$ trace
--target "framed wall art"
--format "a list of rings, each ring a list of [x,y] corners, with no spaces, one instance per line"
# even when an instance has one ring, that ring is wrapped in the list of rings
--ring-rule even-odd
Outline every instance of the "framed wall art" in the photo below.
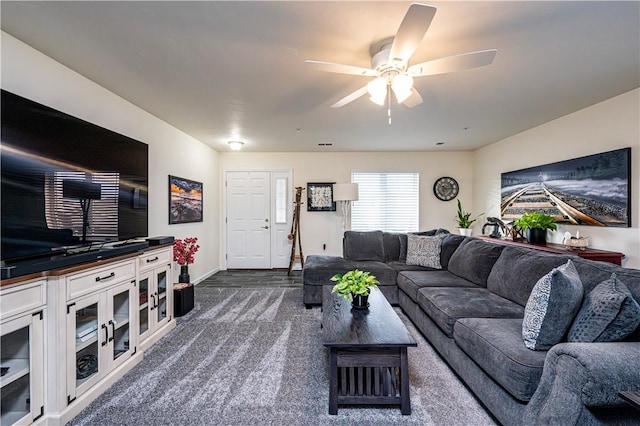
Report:
[[[501,218],[506,221],[515,220],[526,212],[538,211],[553,216],[558,223],[581,225],[613,227],[631,227],[631,148],[623,148],[615,150],[510,172],[501,174]]]
[[[169,224],[175,224],[195,222],[203,222],[203,183],[187,179],[169,175]]]
[[[333,200],[333,182],[329,183],[307,183],[307,211],[336,211],[336,204]]]

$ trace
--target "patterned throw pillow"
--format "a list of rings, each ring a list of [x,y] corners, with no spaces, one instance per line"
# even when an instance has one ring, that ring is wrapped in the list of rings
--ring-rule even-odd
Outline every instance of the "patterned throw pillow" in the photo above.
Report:
[[[526,304],[522,328],[524,343],[527,348],[534,350],[545,350],[562,341],[580,307],[583,296],[583,285],[573,264],[570,259],[565,265],[555,268],[539,280],[535,285]]]
[[[407,251],[407,256],[406,265],[417,265],[437,269],[442,269],[440,261],[440,255],[442,240],[446,234],[442,234],[433,236],[421,236],[412,234],[408,234]]]
[[[568,342],[610,342],[622,340],[634,331],[640,324],[640,306],[634,299],[630,291],[624,283],[618,279],[614,273],[611,278],[597,285],[591,292],[587,294],[581,308],[576,317],[570,329],[568,336]]]

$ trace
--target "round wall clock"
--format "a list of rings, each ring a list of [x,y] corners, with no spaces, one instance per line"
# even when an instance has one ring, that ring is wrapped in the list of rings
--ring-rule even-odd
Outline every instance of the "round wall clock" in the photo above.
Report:
[[[434,184],[433,189],[435,196],[439,199],[443,201],[449,201],[455,198],[458,194],[459,190],[459,186],[457,182],[454,178],[448,177],[441,177],[436,180]]]

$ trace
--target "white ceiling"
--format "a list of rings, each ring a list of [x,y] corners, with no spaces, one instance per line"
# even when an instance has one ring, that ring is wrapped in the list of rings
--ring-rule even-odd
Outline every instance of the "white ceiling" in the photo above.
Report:
[[[367,83],[366,77],[317,72],[303,62],[308,59],[370,67],[370,48],[396,32],[410,2],[207,2],[100,2],[1,2],[1,29],[147,111],[220,151],[228,151],[227,140],[243,139],[246,151],[418,151],[475,149],[633,89],[640,86],[640,1],[591,1],[431,2],[438,10],[430,28],[409,64],[456,54],[494,48],[499,51],[493,64],[478,69],[417,79],[415,84],[425,102],[412,109],[392,102],[392,125],[387,124],[387,108],[372,104],[366,96],[340,109],[329,108],[334,102]],[[333,143],[321,148],[318,143]]]

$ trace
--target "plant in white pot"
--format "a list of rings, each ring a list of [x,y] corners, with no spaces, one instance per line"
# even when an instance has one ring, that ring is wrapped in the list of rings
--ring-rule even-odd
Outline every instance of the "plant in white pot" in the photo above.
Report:
[[[372,288],[377,288],[378,281],[375,276],[370,274],[370,272],[362,271],[355,269],[342,274],[335,274],[330,280],[338,283],[333,286],[332,292],[342,295],[348,301],[352,301],[352,307],[358,309],[368,309],[368,297]]]
[[[471,219],[471,212],[464,212],[460,201],[458,198],[457,203],[457,215],[456,220],[458,225],[459,231],[461,235],[470,236],[471,234],[471,225],[480,217],[485,213],[481,213],[475,217],[476,218]]]

